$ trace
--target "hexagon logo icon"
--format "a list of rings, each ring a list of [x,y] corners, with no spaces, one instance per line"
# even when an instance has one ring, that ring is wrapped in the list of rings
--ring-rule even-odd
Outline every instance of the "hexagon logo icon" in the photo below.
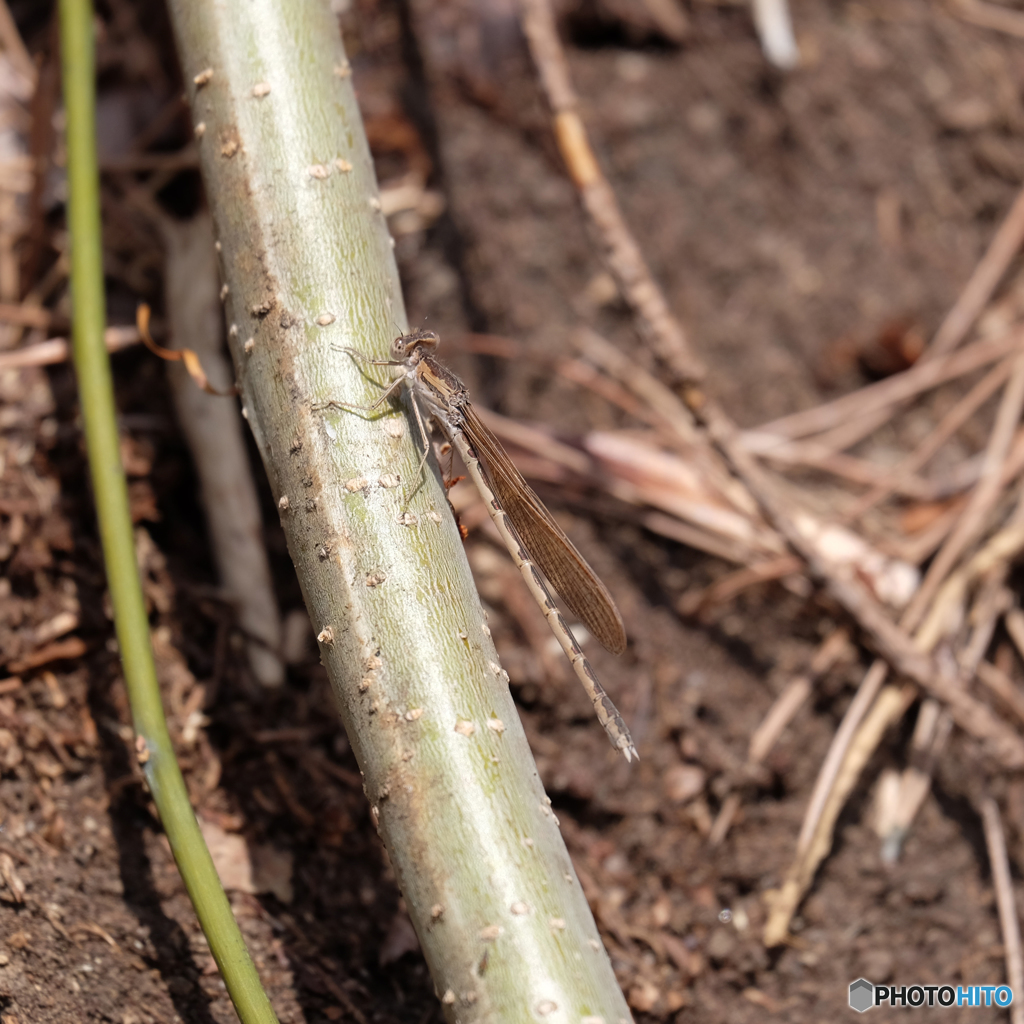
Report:
[[[862,977],[849,984],[849,1006],[857,1012],[864,1012],[871,1008],[874,1002],[873,993],[874,985]]]

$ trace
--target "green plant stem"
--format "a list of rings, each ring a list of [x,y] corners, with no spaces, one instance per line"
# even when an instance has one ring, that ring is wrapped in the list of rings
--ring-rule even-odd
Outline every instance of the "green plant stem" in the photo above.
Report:
[[[105,312],[98,176],[95,140],[95,69],[91,3],[87,0],[60,0],[60,14],[64,93],[68,121],[67,136],[69,197],[68,218],[71,240],[71,277],[73,292],[73,350],[92,482],[117,635],[137,739],[136,750],[184,882],[239,1016],[245,1024],[276,1021],[201,835],[174,753],[163,712],[150,643],[149,625],[137,568],[126,484],[120,458],[110,363],[104,343]]]

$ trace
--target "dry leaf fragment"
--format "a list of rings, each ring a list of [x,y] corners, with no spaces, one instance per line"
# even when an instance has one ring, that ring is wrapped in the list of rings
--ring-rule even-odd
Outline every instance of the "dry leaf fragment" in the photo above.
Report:
[[[0,852],[0,874],[12,900],[17,903],[23,903],[26,889],[25,884],[17,873],[13,859],[7,852]]]
[[[137,310],[137,329],[146,347],[160,358],[169,361],[181,361],[199,388],[212,395],[226,397],[238,394],[237,387],[232,387],[223,391],[213,387],[210,383],[195,352],[186,348],[173,350],[164,348],[154,342],[149,332],[150,308],[145,304],[140,304]],[[227,156],[234,155],[235,150],[233,148],[230,152],[222,151]]]
[[[254,893],[253,870],[247,844],[243,836],[227,832],[217,824],[204,818],[200,818],[200,827],[218,875],[225,889],[249,893]]]

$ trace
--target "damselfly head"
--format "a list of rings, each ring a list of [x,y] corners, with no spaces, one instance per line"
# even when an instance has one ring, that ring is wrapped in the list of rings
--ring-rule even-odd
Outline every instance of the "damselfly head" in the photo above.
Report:
[[[429,330],[422,329],[411,333],[400,336],[393,343],[393,352],[396,358],[418,362],[422,357],[438,347],[440,340],[436,332]]]

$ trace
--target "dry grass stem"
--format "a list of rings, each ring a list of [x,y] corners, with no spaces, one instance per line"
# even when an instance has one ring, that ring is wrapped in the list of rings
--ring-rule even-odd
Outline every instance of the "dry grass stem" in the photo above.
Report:
[[[768,919],[764,932],[764,943],[771,948],[785,941],[792,916],[809,886],[819,865],[831,848],[835,824],[848,796],[859,779],[865,766],[888,728],[902,717],[916,698],[916,688],[910,685],[900,687],[889,685],[879,693],[869,712],[853,736],[817,821],[816,828],[789,871],[781,888],[772,894]]]
[[[571,334],[571,341],[579,351],[662,417],[664,427],[676,436],[675,446],[685,462],[677,460],[669,473],[670,479],[691,479],[691,490],[705,494],[717,492],[718,500],[755,523],[767,551],[782,551],[782,542],[759,516],[757,504],[741,482],[731,473],[718,454],[695,428],[691,414],[676,395],[654,376],[595,332],[587,328],[581,328]]]
[[[643,527],[658,535],[734,564],[743,564],[749,562],[755,554],[746,546],[684,522],[672,516],[657,512],[647,512],[640,521]]]
[[[1024,333],[1018,327],[998,337],[976,341],[962,350],[928,360],[922,359],[909,370],[892,376],[828,403],[772,421],[742,435],[746,450],[763,455],[786,440],[825,432],[849,421],[883,409],[888,409],[948,381],[981,368],[1018,350],[1024,340]]]
[[[809,695],[810,687],[836,664],[851,653],[850,636],[846,630],[838,629],[822,642],[811,661],[806,673],[793,679],[778,697],[767,714],[751,737],[748,753],[748,760],[758,764],[762,763],[803,702],[797,699],[797,694],[804,692]]]
[[[807,560],[809,567],[868,634],[877,650],[898,671],[947,704],[954,719],[968,733],[985,742],[992,755],[1007,767],[1024,765],[1024,742],[985,706],[963,691],[959,681],[912,643],[905,630],[896,625],[854,574],[841,575],[833,570],[809,544],[761,469],[737,441],[736,427],[710,402],[701,411],[712,435],[766,511],[772,522]],[[861,714],[872,707],[855,733],[856,716],[850,716],[849,748],[842,752],[843,744],[833,744],[836,754],[828,768],[834,778],[823,770],[800,840],[798,858],[785,888],[785,897],[773,907],[765,942],[775,944],[788,926],[787,913],[792,913],[831,844],[831,829],[842,804],[854,782],[850,773],[859,771],[869,756],[862,748],[872,736],[879,742],[885,730],[877,727],[880,704],[891,713],[897,706],[908,707],[914,690],[888,688],[889,697],[872,699],[874,690],[881,686],[888,669],[878,662],[866,678],[856,703]],[[1004,410],[1014,407],[1017,391],[1008,389],[1010,396],[1004,403]],[[1000,431],[999,450],[1004,451],[1005,430]],[[892,694],[897,692],[910,697],[896,702]],[[858,752],[853,749],[854,737],[860,738]],[[904,624],[913,617],[904,613]]]
[[[1024,726],[1024,692],[1008,675],[991,662],[981,661],[976,668],[976,675],[980,682],[990,690],[1020,721]]]
[[[1019,655],[1024,659],[1024,614],[1018,606],[1008,611],[1004,620],[1006,627],[1011,639],[1016,647]]]
[[[707,841],[709,847],[713,849],[721,845],[727,836],[729,831],[742,804],[742,798],[739,792],[733,791],[726,796],[708,834]]]
[[[888,834],[883,835],[883,858],[893,863],[898,857],[903,839],[931,789],[933,774],[948,741],[953,724],[949,713],[933,699],[922,702],[911,745],[911,764],[902,774]],[[1008,563],[1002,562],[984,577],[969,618],[973,628],[969,639],[957,657],[961,683],[965,688],[969,686],[990,643],[999,618],[1012,602],[1012,596],[1003,585]]]
[[[920,565],[936,551],[952,529],[961,513],[966,502],[964,496],[949,503],[932,521],[927,527],[908,536],[902,533],[888,544],[880,542],[881,549],[894,554],[899,553],[911,564]]]
[[[994,293],[1007,268],[1024,243],[1024,189],[1018,195],[956,302],[941,324],[924,356],[929,359],[940,356],[958,347],[976,321]],[[1024,17],[1013,12],[1012,17],[1024,33]],[[1000,8],[999,11],[1009,17],[1012,13]],[[981,4],[969,4],[978,8]]]
[[[901,553],[911,564],[919,564],[932,555],[944,541],[958,521],[966,505],[966,496],[953,502],[936,518],[932,524],[915,536],[900,541],[892,553]],[[1000,487],[1004,490],[1014,483],[1024,468],[1024,427],[1017,431],[1009,454],[1000,475]],[[886,551],[895,546],[880,543],[879,547]]]
[[[935,701],[930,699],[923,702],[920,709],[910,752],[912,763],[900,775],[890,810],[889,819],[879,831],[883,842],[881,855],[884,862],[893,863],[897,860],[905,838],[917,814],[931,790],[934,770],[945,748],[952,730],[952,720],[948,712]]]
[[[917,683],[923,690],[945,703],[949,708],[956,723],[967,733],[980,741],[991,756],[1005,768],[1016,769],[1024,766],[1024,740],[986,706],[964,691],[958,678],[949,673],[945,667],[923,653],[904,631],[894,624],[868,595],[862,586],[844,581],[830,581],[829,589],[865,630],[878,651],[896,671]]]
[[[590,328],[580,327],[569,334],[570,343],[581,355],[596,365],[660,417],[666,427],[684,444],[693,445],[698,439],[698,434],[691,415],[673,391],[646,369],[633,357],[621,351]]]
[[[961,19],[981,27],[994,29],[1024,39],[1024,15],[1011,9],[981,0],[955,0],[953,9]]]
[[[791,70],[799,65],[800,57],[791,21],[787,0],[753,0],[752,6],[755,25],[765,55],[772,64],[783,70]]]
[[[645,403],[640,401],[617,382],[581,360],[558,356],[550,357],[534,349],[527,350],[525,346],[513,339],[495,335],[474,333],[454,336],[454,343],[465,351],[511,360],[527,358],[538,364],[550,366],[553,371],[564,379],[589,390],[633,417],[653,427],[664,430],[664,421]]]
[[[614,193],[598,165],[577,110],[577,100],[551,8],[547,0],[522,0],[522,25],[542,86],[554,116],[554,131],[559,148],[586,211],[597,232],[608,267],[626,301],[636,314],[641,333],[658,357],[683,381],[696,381],[703,377],[705,371],[690,349],[684,329],[671,311],[662,291],[655,281],[623,216]]]
[[[478,413],[483,422],[503,441],[513,445],[581,475],[588,476],[593,472],[593,461],[584,453],[551,437],[548,433],[480,407]]]
[[[677,604],[677,610],[686,616],[695,615],[732,600],[746,589],[756,585],[800,573],[803,568],[803,561],[795,555],[786,554],[753,564],[724,576],[711,585],[693,593],[684,595]]]
[[[983,528],[986,516],[1001,492],[1002,486],[1001,476],[1024,405],[1024,356],[1017,356],[1004,394],[986,451],[981,478],[956,526],[932,562],[921,585],[906,612],[904,620],[905,628],[914,629],[923,616],[927,607],[942,581],[969,544],[975,539]]]
[[[963,618],[967,592],[975,581],[986,575],[1005,568],[1024,547],[1024,524],[1021,520],[1019,508],[1007,524],[1000,530],[967,562],[950,575],[940,588],[917,632],[917,643],[924,649],[931,649],[943,638],[955,632]]]
[[[990,644],[1000,617],[1013,605],[1013,595],[1004,584],[1009,562],[1003,562],[987,574],[983,580],[969,617],[972,628],[970,637],[959,653],[957,658],[963,682],[966,686],[971,682]]]
[[[760,765],[813,691],[814,683],[836,663],[852,652],[849,636],[845,630],[840,629],[831,634],[820,646],[812,659],[807,672],[792,679],[778,696],[767,714],[751,737],[748,753],[748,764]],[[742,803],[742,793],[735,791],[728,794],[711,829],[708,840],[710,847],[718,846],[725,838]]]
[[[1012,359],[1003,361],[972,387],[970,391],[958,401],[923,442],[896,466],[867,494],[862,498],[848,514],[848,520],[859,520],[866,512],[893,493],[897,493],[899,480],[918,471],[955,435],[989,397],[1002,386],[1008,377],[1012,367]]]
[[[15,70],[24,79],[30,95],[34,90],[37,78],[37,68],[23,41],[17,26],[12,16],[8,5],[5,1],[0,3],[0,46]]]
[[[29,303],[0,303],[0,322],[21,326],[45,329],[50,328],[55,319],[54,314],[49,310],[37,305]]]
[[[59,364],[69,358],[69,341],[65,338],[59,337],[0,353],[0,370]],[[108,352],[115,352],[139,343],[141,338],[136,325],[106,328],[104,338]]]
[[[823,821],[845,766],[853,737],[888,674],[888,666],[881,659],[872,665],[836,734],[817,778],[798,842],[796,863],[791,870],[791,877],[803,877],[800,866],[811,850],[821,848]],[[969,582],[986,573],[1004,572],[1009,559],[1024,541],[1024,532],[1020,528],[1020,507],[1008,527],[995,536],[968,564],[947,580],[936,599],[932,614],[918,632],[916,643],[928,650],[945,634],[934,623],[945,623],[950,618],[947,609],[962,613],[964,593]],[[977,603],[975,639],[967,648],[961,671],[960,684],[966,684],[977,668],[986,684],[992,677],[994,667],[980,661],[1006,600],[1000,575],[993,577]],[[931,769],[916,767],[900,779],[886,848],[890,857],[894,856],[930,786]],[[948,721],[937,733],[928,763],[933,765],[948,737]],[[773,919],[776,930],[788,926],[780,911]],[[938,705],[932,701],[924,704],[938,714]],[[955,683],[950,679],[947,689],[954,693]]]
[[[995,892],[1006,962],[1007,981],[1015,994],[1024,991],[1024,955],[1022,949],[1020,928],[1005,838],[998,806],[992,797],[985,797],[980,808]],[[1016,998],[1011,1009],[1011,1024],[1024,1024],[1024,1002]]]
[[[962,691],[956,681],[952,679],[911,641],[905,629],[896,625],[881,605],[853,571],[839,572],[810,542],[786,502],[780,498],[766,475],[738,441],[738,431],[727,417],[709,400],[701,410],[710,434],[730,460],[773,524],[805,559],[813,575],[824,582],[827,589],[865,631],[874,647],[897,671],[918,683],[927,692],[948,703],[956,722],[970,734],[986,742],[993,756],[1007,767],[1024,765],[1024,741],[994,716],[989,709]]]
[[[797,859],[806,853],[817,830],[820,818],[853,737],[874,701],[888,674],[888,666],[880,658],[872,664],[861,683],[834,737],[820,769],[806,810],[797,844]]]
[[[785,548],[781,538],[760,519],[743,508],[738,508],[729,500],[732,496],[714,490],[712,482],[703,471],[702,447],[695,445],[690,458],[663,451],[653,439],[634,434],[603,432],[593,432],[584,439],[585,448],[600,464],[609,477],[609,492],[632,503],[644,504],[666,511],[699,527],[741,543],[749,552],[773,555],[783,554]]]
[[[879,467],[868,460],[843,454],[841,448],[835,448],[814,441],[810,442],[789,442],[764,452],[765,458],[789,466],[803,466],[823,471],[858,485],[868,486],[876,483],[879,476]],[[901,496],[924,501],[935,499],[936,485],[914,475],[913,471],[892,475],[890,486],[893,491]]]

